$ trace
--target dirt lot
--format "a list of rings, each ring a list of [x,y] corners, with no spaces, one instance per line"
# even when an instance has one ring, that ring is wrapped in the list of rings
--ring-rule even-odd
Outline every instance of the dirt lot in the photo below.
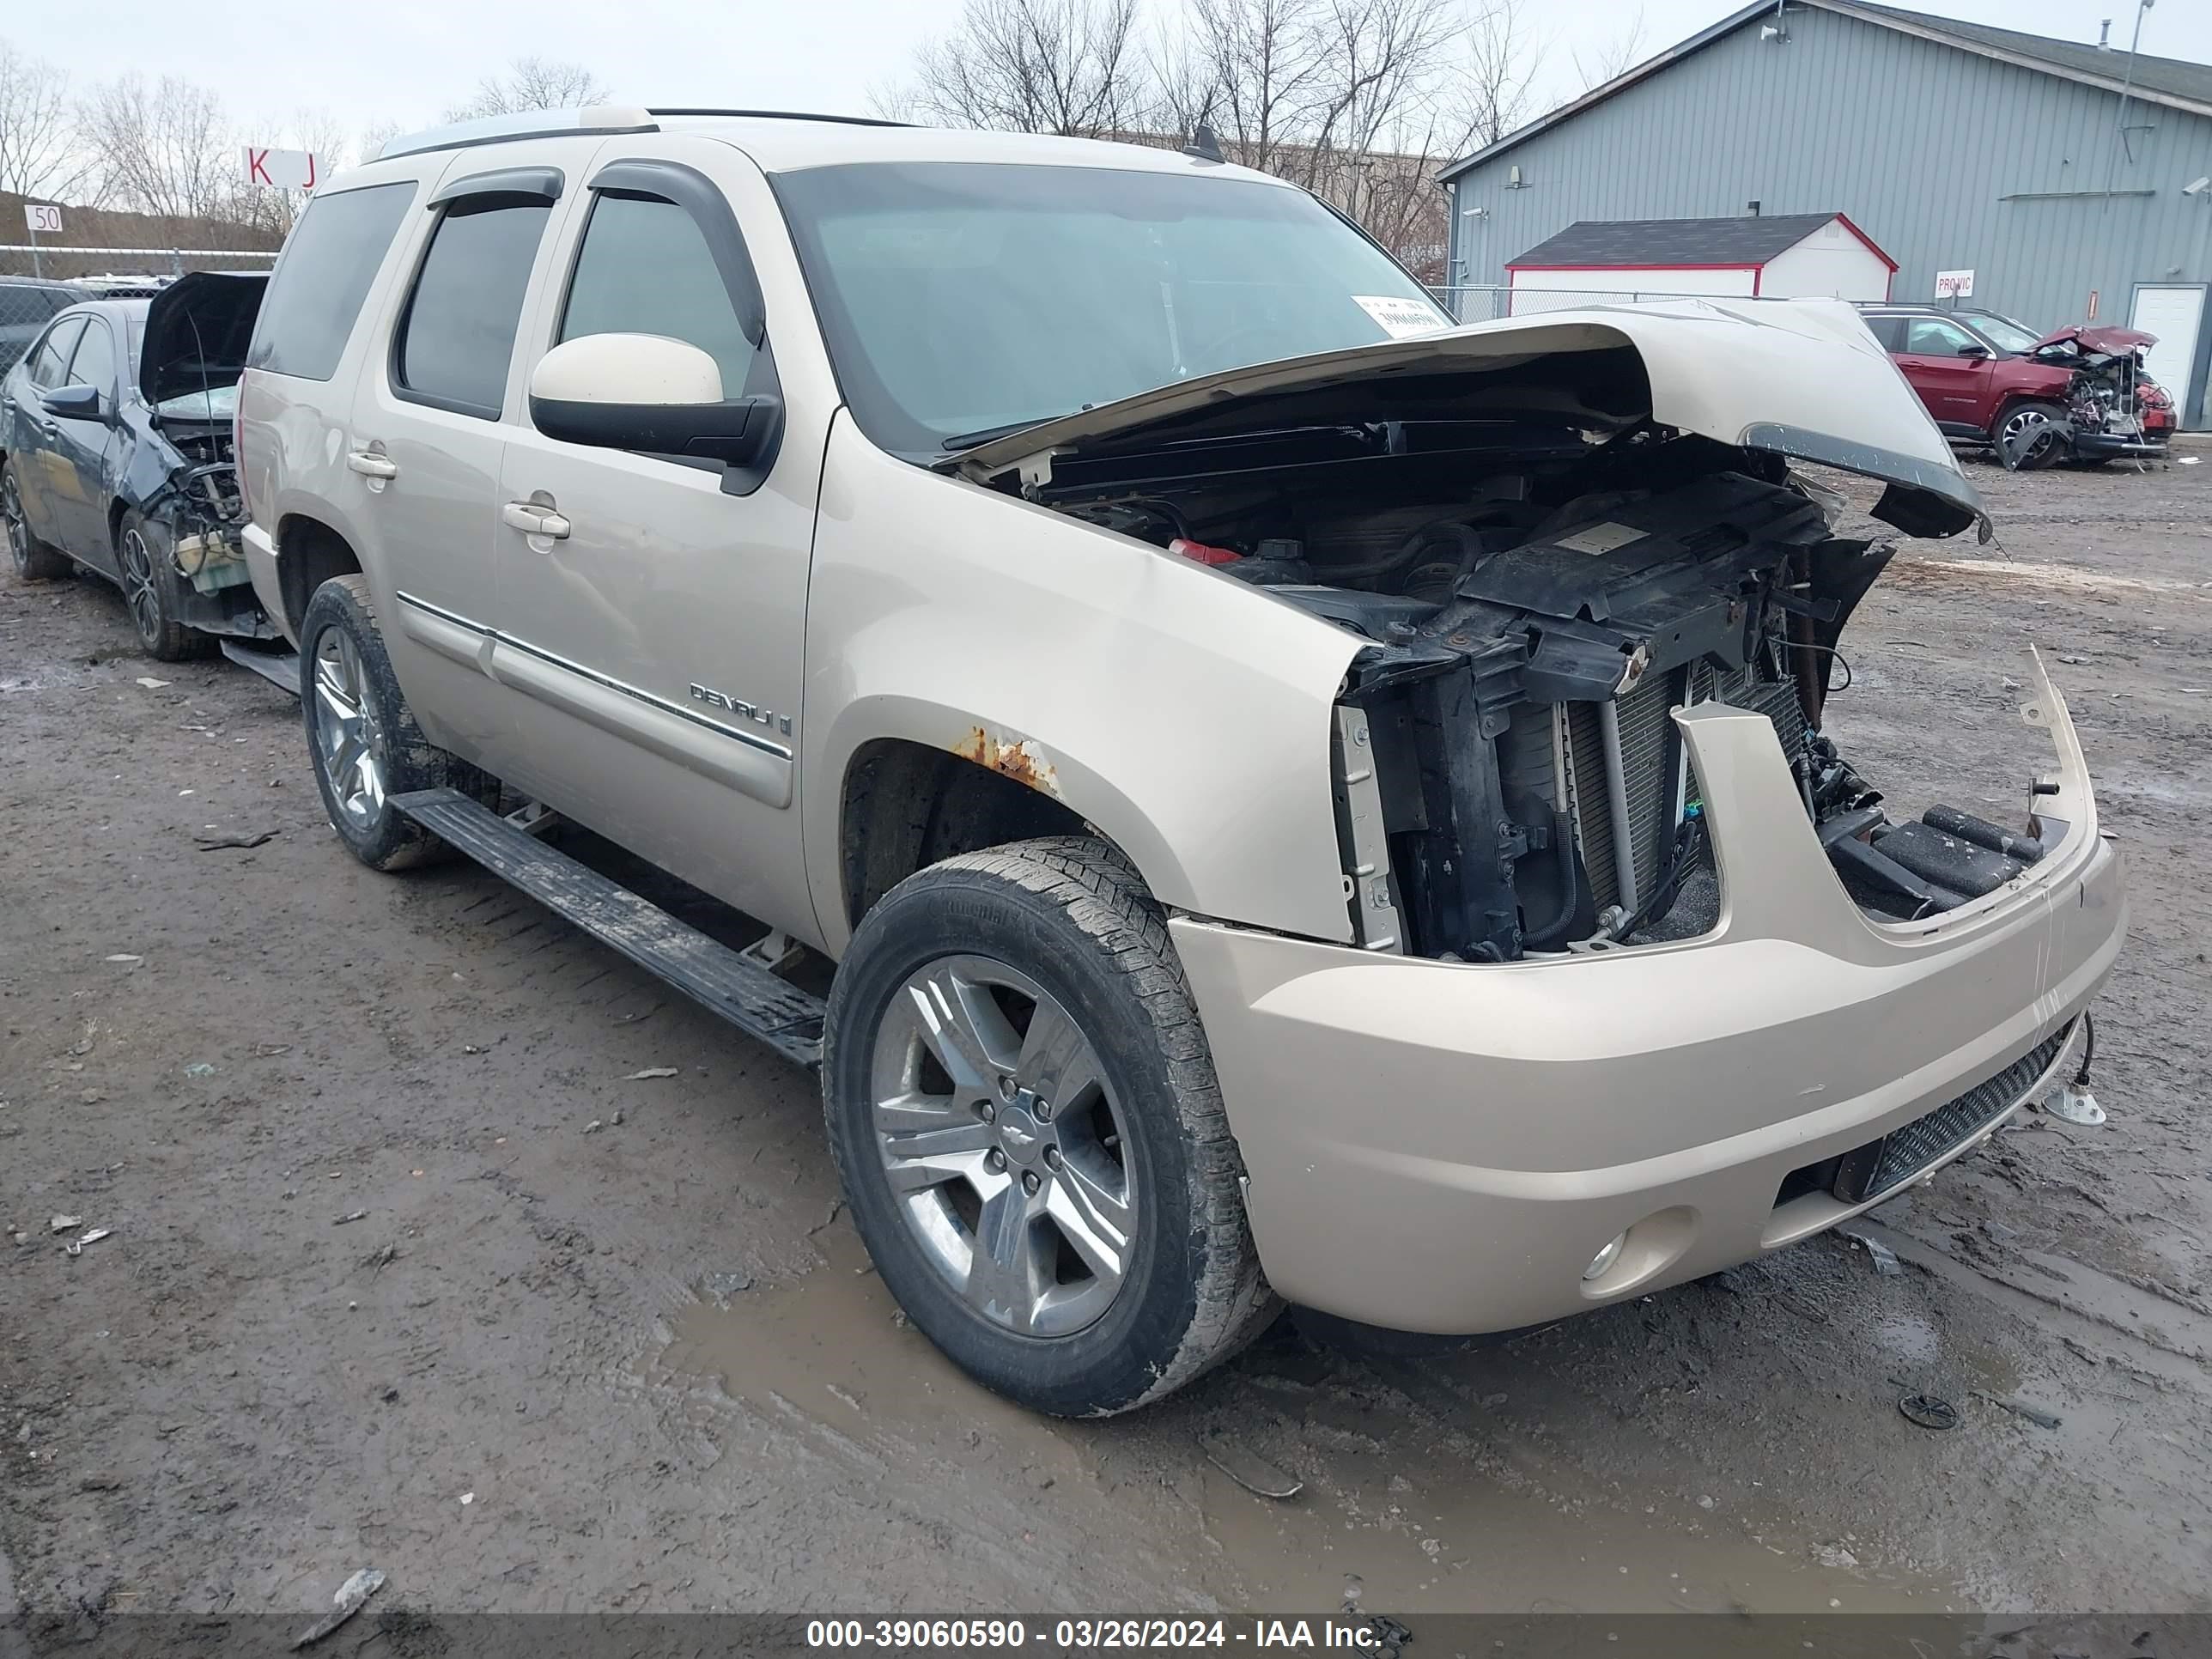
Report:
[[[811,1081],[467,866],[391,878],[354,866],[325,827],[289,699],[223,663],[163,667],[137,657],[118,599],[94,581],[0,586],[0,1626],[9,1571],[30,1632],[67,1639],[118,1611],[303,1612],[364,1564],[391,1574],[380,1606],[434,1610],[1333,1608],[1358,1574],[1369,1609],[2212,1608],[2212,1283],[2208,1283],[2207,944],[2212,932],[2212,464],[2151,473],[1972,474],[1993,503],[1999,542],[1911,543],[1844,640],[1856,678],[1832,724],[1870,778],[2010,818],[2044,757],[2003,683],[2036,642],[2069,695],[2133,882],[2134,938],[2099,1012],[2100,1131],[2033,1120],[1877,1218],[1905,1271],[1881,1277],[1864,1248],[1831,1236],[1723,1276],[1474,1355],[1375,1364],[1308,1347],[1286,1327],[1186,1395],[1133,1419],[1080,1425],[1035,1420],[979,1394],[902,1323],[839,1214]],[[1224,1480],[1198,1448],[1216,1430],[1305,1480],[1298,1499],[1269,1504]],[[1908,1389],[1956,1401],[1959,1428],[1932,1434],[1899,1414]],[[57,1213],[114,1231],[71,1259],[48,1230]],[[198,850],[193,837],[265,831],[260,848]]]

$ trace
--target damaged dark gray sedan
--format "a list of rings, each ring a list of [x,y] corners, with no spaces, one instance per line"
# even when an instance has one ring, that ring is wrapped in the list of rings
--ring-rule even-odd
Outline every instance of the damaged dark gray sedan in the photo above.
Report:
[[[234,428],[238,377],[267,278],[257,273],[191,273],[150,299],[89,301],[60,312],[0,385],[0,510],[15,573],[27,580],[62,576],[81,565],[120,586],[143,646],[162,661],[205,654],[222,638],[278,641],[282,635],[257,601],[236,539],[243,514],[234,463]]]

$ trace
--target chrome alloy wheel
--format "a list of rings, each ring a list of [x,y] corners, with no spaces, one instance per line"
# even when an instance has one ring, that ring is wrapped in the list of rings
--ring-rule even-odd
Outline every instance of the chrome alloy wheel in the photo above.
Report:
[[[140,528],[134,525],[123,533],[118,550],[123,590],[135,625],[143,641],[151,647],[159,643],[163,629],[161,600],[156,590],[153,554]]]
[[[30,536],[14,471],[11,467],[0,478],[0,521],[4,521],[7,539],[13,564],[19,574],[27,574],[30,561]]]
[[[2015,411],[2004,422],[2000,434],[2000,446],[2015,470],[2035,470],[2057,456],[2053,453],[2061,441],[2059,428],[2043,410],[2031,407]]]
[[[1139,1197],[1123,1120],[1093,1046],[1066,1008],[1025,975],[993,958],[965,955],[937,958],[906,979],[887,1008],[872,1048],[871,1099],[873,1135],[896,1205],[927,1260],[974,1310],[994,1325],[1025,1336],[1065,1337],[1096,1323],[1118,1296],[1132,1262]]]
[[[384,737],[373,709],[359,653],[352,639],[338,627],[326,628],[316,645],[313,718],[314,738],[334,799],[351,825],[364,831],[371,830],[385,803]]]

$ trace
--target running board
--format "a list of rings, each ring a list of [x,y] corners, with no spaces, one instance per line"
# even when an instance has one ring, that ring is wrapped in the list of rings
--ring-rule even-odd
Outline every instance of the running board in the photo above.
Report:
[[[458,850],[726,1020],[803,1066],[820,1063],[825,1004],[689,925],[641,896],[590,869],[461,792],[448,788],[394,795],[391,803]]]
[[[296,653],[289,650],[276,652],[256,650],[227,636],[219,640],[222,653],[234,663],[263,677],[296,697],[300,688],[300,660]]]

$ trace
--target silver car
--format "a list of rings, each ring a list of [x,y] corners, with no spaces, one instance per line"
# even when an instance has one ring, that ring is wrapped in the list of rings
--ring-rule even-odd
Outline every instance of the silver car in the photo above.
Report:
[[[1109,1413],[1161,1397],[1236,1351],[1286,1302],[1395,1333],[1505,1331],[1641,1295],[1807,1237],[1927,1178],[2078,1066],[2089,1006],[2125,931],[2121,882],[2063,702],[2036,669],[2023,713],[2056,753],[2007,823],[1943,807],[1896,823],[1822,725],[1838,638],[1892,544],[1838,532],[1836,500],[1792,470],[1815,462],[1882,482],[1878,516],[1911,537],[1986,527],[1946,444],[1861,322],[1841,303],[1722,301],[1573,310],[1459,329],[1361,232],[1299,190],[1206,153],[805,118],[607,108],[506,118],[407,139],[319,190],[276,269],[240,389],[240,453],[253,583],[298,645],[313,769],[340,842],[380,869],[459,848],[795,1060],[819,1065],[830,1136],[860,1234],[913,1321],[985,1384],[1047,1413]],[[574,861],[538,833],[552,815],[584,825],[759,920],[761,947],[730,952]],[[836,964],[825,1002],[772,971],[806,951]]]

